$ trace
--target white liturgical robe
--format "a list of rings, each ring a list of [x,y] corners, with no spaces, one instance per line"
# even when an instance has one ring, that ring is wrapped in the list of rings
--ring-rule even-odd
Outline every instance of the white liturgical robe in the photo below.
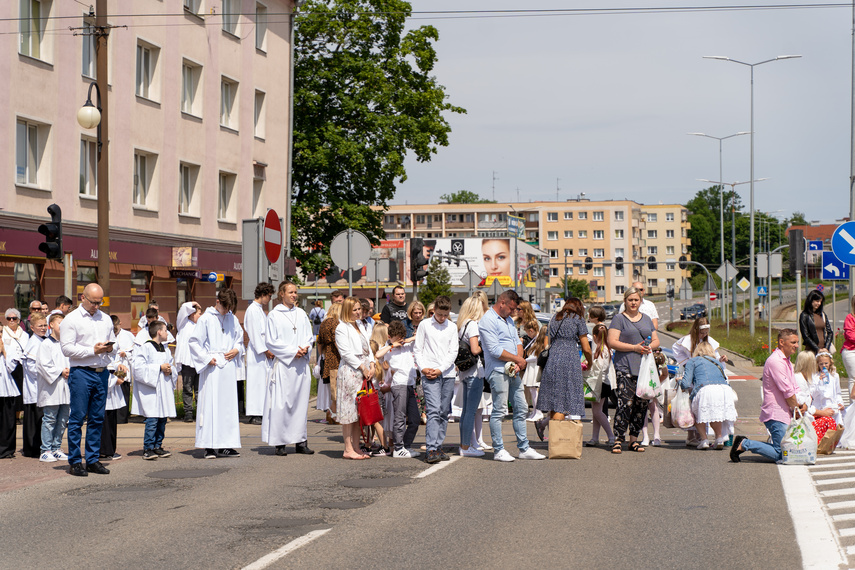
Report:
[[[248,307],[245,314],[244,324],[249,340],[246,357],[246,384],[245,407],[247,416],[262,416],[263,412],[268,373],[272,362],[266,356],[267,347],[265,339],[266,335],[267,317],[262,306],[257,301],[253,301]]]
[[[262,440],[271,445],[281,445],[304,442],[307,438],[307,419],[311,380],[309,357],[314,340],[312,326],[305,312],[299,308],[289,309],[285,304],[279,304],[268,314],[266,343],[267,347],[275,356],[274,364],[268,379],[262,424]],[[299,348],[307,348],[306,354],[299,358],[295,357]]]
[[[152,341],[148,341],[135,350],[132,361],[133,377],[133,386],[132,413],[149,418],[163,418],[176,416],[175,400],[174,392],[178,374],[168,347],[162,346],[163,350],[159,351]],[[169,364],[171,368],[171,374],[164,374],[161,368],[162,364]]]

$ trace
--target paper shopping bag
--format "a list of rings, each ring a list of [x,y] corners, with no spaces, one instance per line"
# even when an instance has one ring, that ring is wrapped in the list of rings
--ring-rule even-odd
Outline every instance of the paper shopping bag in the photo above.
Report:
[[[548,456],[550,459],[567,458],[573,458],[577,459],[581,457],[582,447],[582,425],[581,421],[575,420],[549,420],[549,439]]]
[[[827,430],[820,441],[817,446],[817,454],[827,455],[831,455],[834,451],[839,441],[843,434],[844,428],[839,424],[835,430]]]

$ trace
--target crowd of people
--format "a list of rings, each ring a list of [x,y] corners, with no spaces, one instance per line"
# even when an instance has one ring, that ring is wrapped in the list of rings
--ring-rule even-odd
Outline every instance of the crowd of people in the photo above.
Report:
[[[6,311],[0,354],[0,458],[13,457],[16,451],[16,417],[23,416],[22,454],[45,462],[68,461],[71,475],[109,474],[102,461],[117,460],[116,427],[131,413],[145,418],[142,459],[154,460],[171,455],[163,446],[168,419],[177,416],[175,394],[180,375],[185,422],[196,422],[195,444],[206,460],[240,456],[240,405],[249,423],[261,425],[261,439],[285,457],[291,445],[297,454],[309,454],[307,424],[312,374],[319,379],[317,408],[325,412],[327,424],[341,425],[345,460],[364,460],[373,456],[420,457],[430,464],[450,459],[445,441],[450,421],[459,423],[459,455],[479,458],[489,451],[498,462],[545,459],[529,444],[528,423],[543,441],[551,421],[581,420],[590,401],[594,431],[585,446],[599,446],[601,429],[613,454],[644,451],[648,445],[661,446],[660,423],[667,407],[661,397],[639,397],[638,380],[642,364],[652,358],[660,381],[668,381],[668,370],[659,348],[658,315],[638,282],[626,290],[620,311],[607,327],[602,306],[584,307],[580,300],[571,298],[542,326],[530,304],[508,289],[491,305],[482,291],[464,300],[455,323],[451,321],[451,299],[441,295],[427,308],[417,301],[406,304],[406,290],[397,286],[379,316],[371,301],[333,292],[329,308],[317,302],[308,314],[298,306],[298,286],[286,281],[277,286],[259,283],[241,325],[235,313],[239,303],[232,289],[219,290],[214,307],[204,309],[193,301],[180,306],[173,328],[152,305],[140,320],[137,336],[123,329],[118,317],[102,313],[103,290],[95,283],[86,286],[76,309],[69,298],[60,297],[53,308],[34,300],[26,322],[15,308]],[[706,317],[694,320],[690,333],[674,342],[672,350],[679,366],[675,388],[688,391],[695,424],[687,427],[687,444],[702,450],[721,449],[732,441],[731,459],[736,462],[745,450],[780,460],[780,441],[793,412],[813,415],[818,431],[843,423],[845,414],[838,377],[828,347],[835,345],[822,309],[823,297],[809,296],[800,320],[806,349],[793,367],[789,359],[798,349],[797,332],[785,328],[764,370],[762,419],[771,434],[771,444],[733,436],[736,398]],[[366,427],[360,422],[357,398],[372,391],[377,393],[384,418]],[[845,329],[844,360],[848,365],[855,348],[855,318],[849,315]],[[517,456],[506,448],[501,427],[510,406]],[[415,437],[421,424],[425,425],[425,445],[416,450]],[[485,442],[481,426],[489,418],[490,444]],[[315,348],[318,361],[313,371],[309,360]],[[60,447],[67,429],[68,453]],[[616,408],[610,426],[608,406]]]

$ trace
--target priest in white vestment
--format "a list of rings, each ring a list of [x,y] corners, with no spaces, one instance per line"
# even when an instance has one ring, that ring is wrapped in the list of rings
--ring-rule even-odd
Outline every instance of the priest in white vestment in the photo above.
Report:
[[[254,293],[254,300],[247,308],[244,319],[244,326],[249,340],[246,352],[246,386],[245,407],[246,415],[249,416],[248,423],[259,425],[263,414],[268,373],[272,364],[273,355],[267,348],[265,341],[267,322],[267,318],[263,306],[269,304],[274,291],[273,286],[266,282],[257,284]]]
[[[228,457],[238,457],[239,453],[235,449],[241,447],[239,424],[237,392],[238,368],[241,364],[240,356],[243,350],[243,331],[233,312],[237,305],[237,299],[233,290],[225,289],[218,293],[216,307],[209,307],[199,319],[188,342],[191,355],[199,376],[199,389],[197,394],[196,447],[205,449],[205,458]]]
[[[296,284],[284,281],[279,288],[280,303],[271,311],[267,318],[266,347],[275,357],[273,368],[268,380],[262,425],[262,441],[277,447],[276,455],[285,456],[285,444],[296,443],[296,453],[313,454],[307,445],[307,419],[311,381],[309,357],[314,340],[312,326],[305,312],[296,306],[298,293]]]

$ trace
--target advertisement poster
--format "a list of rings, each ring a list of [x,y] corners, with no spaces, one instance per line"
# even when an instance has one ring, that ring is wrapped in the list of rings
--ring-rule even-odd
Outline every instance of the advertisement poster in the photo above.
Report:
[[[444,262],[449,272],[452,285],[463,285],[463,280],[469,269],[473,271],[481,277],[481,285],[490,285],[496,278],[504,286],[512,285],[514,280],[514,244],[512,239],[506,237],[486,238],[424,238],[423,256],[429,261],[434,254],[458,256],[469,263],[469,268],[462,262],[458,265],[450,260]],[[517,242],[517,250],[519,275],[524,275],[529,267],[529,260],[534,260],[543,253],[523,242]]]

